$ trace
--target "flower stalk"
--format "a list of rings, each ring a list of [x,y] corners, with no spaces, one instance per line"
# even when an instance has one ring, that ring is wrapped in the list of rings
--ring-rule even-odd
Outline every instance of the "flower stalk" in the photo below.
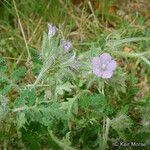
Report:
[[[104,117],[103,124],[103,139],[102,148],[100,149],[105,150],[107,148],[107,144],[109,131],[111,120],[107,117],[108,118]]]

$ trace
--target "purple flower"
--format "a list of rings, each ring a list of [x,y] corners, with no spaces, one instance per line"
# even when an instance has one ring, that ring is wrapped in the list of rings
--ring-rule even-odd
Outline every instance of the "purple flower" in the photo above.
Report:
[[[105,53],[104,53],[98,57],[94,57],[92,61],[92,63],[93,73],[98,77],[100,77],[106,79],[111,78],[113,74],[113,71],[116,69],[117,65],[116,61],[111,59],[113,58],[109,55],[111,54]]]
[[[71,42],[65,41],[63,38],[61,43],[66,53],[70,48],[72,48],[72,46]]]
[[[57,27],[52,25],[52,24],[49,23],[48,26],[48,39],[50,40],[52,36],[54,36],[58,30],[58,28]]]

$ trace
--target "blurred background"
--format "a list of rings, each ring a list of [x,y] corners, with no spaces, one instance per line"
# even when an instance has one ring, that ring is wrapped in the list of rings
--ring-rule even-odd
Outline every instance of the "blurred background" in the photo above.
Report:
[[[19,19],[28,45],[38,50],[39,50],[42,35],[43,31],[47,31],[47,24],[48,22],[52,23],[57,26],[63,26],[63,31],[66,37],[74,40],[74,43],[89,41],[96,41],[101,38],[99,37],[103,34],[107,35],[115,30],[119,31],[120,36],[132,36],[137,34],[141,34],[146,31],[146,34],[150,34],[150,0],[90,0],[92,1],[86,0],[30,0],[0,0],[0,54],[8,56],[14,58],[22,54],[23,57],[26,57],[26,53],[21,54],[25,48],[24,40],[19,23]]]

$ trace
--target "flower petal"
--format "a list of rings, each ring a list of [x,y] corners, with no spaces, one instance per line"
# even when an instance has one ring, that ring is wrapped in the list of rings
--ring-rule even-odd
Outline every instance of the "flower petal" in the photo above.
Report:
[[[112,71],[116,69],[117,65],[117,62],[115,60],[111,60],[109,64],[107,66],[107,70],[108,70]]]
[[[72,46],[71,42],[67,41],[66,42],[63,38],[62,41],[62,43],[61,43],[63,47],[65,52],[69,51],[70,48],[72,48]]]
[[[113,71],[103,71],[102,78],[107,79],[112,77],[113,73]]]
[[[50,23],[48,23],[48,39],[50,40],[52,36],[54,36],[58,30],[59,29],[55,26],[54,26]]]
[[[101,70],[97,68],[93,68],[93,72],[97,77],[101,77],[102,75],[102,71]]]
[[[112,57],[111,57],[109,53],[102,53],[104,54],[100,55],[100,57],[99,57],[101,62],[105,64],[108,64],[111,60]]]
[[[99,57],[94,57],[92,60],[92,64],[94,68],[99,68],[100,64],[101,64],[100,59]]]

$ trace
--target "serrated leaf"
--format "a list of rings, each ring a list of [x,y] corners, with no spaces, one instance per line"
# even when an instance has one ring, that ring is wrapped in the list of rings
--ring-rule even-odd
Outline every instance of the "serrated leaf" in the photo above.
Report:
[[[104,95],[102,94],[97,94],[99,95],[94,94],[92,95],[86,95],[82,97],[79,101],[80,106],[85,109],[87,109],[90,105],[93,109],[97,110],[96,109],[102,110],[100,111],[103,111],[107,103],[107,102]]]
[[[21,67],[19,68],[12,73],[11,75],[11,79],[14,81],[17,81],[20,80],[24,75],[25,77],[26,69],[25,67]]]
[[[48,107],[50,113],[56,117],[57,119],[61,119],[66,120],[67,116],[66,118],[66,115],[62,109],[61,111],[61,105],[58,103],[53,103],[52,105]]]
[[[12,86],[11,83],[10,85],[6,85],[1,89],[0,90],[0,94],[6,94],[11,90]]]
[[[26,119],[25,112],[19,112],[17,115],[17,125],[18,129],[22,128],[25,124],[27,121]]]
[[[119,114],[127,114],[129,109],[129,105],[125,105],[119,112]]]
[[[32,89],[26,89],[22,91],[19,97],[15,100],[15,105],[14,103],[15,107],[17,107],[22,106],[26,104],[26,105],[31,106],[35,103],[36,98],[36,94],[34,89],[30,90]]]
[[[64,141],[59,140],[53,133],[52,131],[49,131],[50,135],[53,140],[54,141],[61,147],[66,150],[76,150],[72,147],[70,147],[70,143],[65,142],[64,144]],[[68,144],[69,144],[69,145],[68,146]]]
[[[44,105],[38,106],[27,111],[27,114],[30,121],[36,121],[46,126],[50,126],[50,123],[51,125],[53,119],[58,119],[59,121],[59,119],[63,120],[67,120],[67,119],[66,115],[64,111],[60,109],[60,104],[56,102],[54,103],[46,105],[48,106]]]
[[[122,115],[124,114],[116,116],[116,118],[112,119],[111,122],[111,127],[117,131],[118,132],[122,131],[126,129],[129,129],[131,127],[132,123],[130,118],[126,115]]]
[[[36,121],[41,123],[43,116],[39,108],[34,108],[34,109],[28,112],[30,116],[30,118],[32,121]]]
[[[65,91],[70,92],[73,90],[71,89],[75,87],[69,82],[67,82],[61,85],[57,86],[56,91],[57,94],[59,95],[63,95]]]
[[[73,120],[74,119],[74,115],[77,115],[78,111],[78,104],[77,99],[75,96],[74,98],[70,98],[66,99],[69,100],[67,102],[63,102],[61,105],[61,109],[68,111],[67,112],[68,121],[69,120]]]

